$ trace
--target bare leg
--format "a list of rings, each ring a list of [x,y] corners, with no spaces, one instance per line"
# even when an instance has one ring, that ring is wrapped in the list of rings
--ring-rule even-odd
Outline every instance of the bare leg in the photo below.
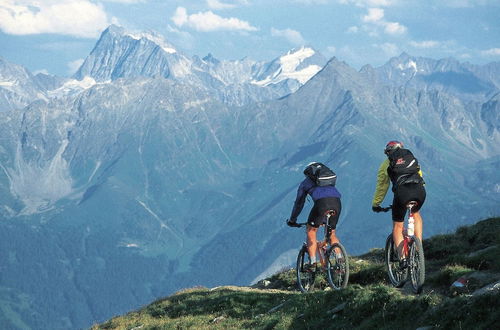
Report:
[[[398,254],[401,257],[399,258],[403,257],[403,234],[402,232],[404,223],[403,222],[399,222],[393,221],[393,239],[394,243],[397,248]]]
[[[307,237],[308,251],[312,261],[313,260],[316,261],[317,247],[317,241],[316,234],[318,230],[318,228],[313,227],[309,225],[307,225]]]
[[[336,243],[340,243],[340,242],[336,235],[336,230],[332,230],[331,233],[330,237],[330,241],[331,245],[332,245]],[[337,255],[341,253],[341,250],[337,248],[335,248],[335,252]]]
[[[422,218],[419,212],[414,212],[413,215],[415,221],[414,224],[414,230],[415,236],[419,238],[422,243],[423,225]]]
[[[337,237],[336,234],[336,230],[332,230],[331,233],[330,238],[330,242],[333,246],[334,243],[338,243],[340,242]]]

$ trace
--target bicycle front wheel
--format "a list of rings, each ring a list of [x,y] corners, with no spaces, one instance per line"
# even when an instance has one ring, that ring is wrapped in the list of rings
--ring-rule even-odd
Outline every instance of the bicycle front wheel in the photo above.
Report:
[[[389,279],[393,286],[399,288],[403,286],[406,282],[408,273],[407,272],[407,268],[401,268],[398,255],[393,239],[392,234],[389,234],[386,241],[384,254],[385,258],[385,262]]]
[[[418,237],[412,237],[410,249],[410,256],[409,261],[410,275],[413,291],[417,294],[421,293],[422,291],[425,280],[425,264],[424,253],[422,243]]]
[[[301,292],[307,292],[312,290],[314,286],[315,276],[316,275],[315,270],[311,265],[308,250],[306,245],[304,245],[299,252],[297,259],[296,270],[297,281],[298,287]]]
[[[334,243],[327,252],[327,277],[329,284],[332,289],[338,290],[347,286],[349,277],[349,266],[347,254],[345,248],[339,243]]]

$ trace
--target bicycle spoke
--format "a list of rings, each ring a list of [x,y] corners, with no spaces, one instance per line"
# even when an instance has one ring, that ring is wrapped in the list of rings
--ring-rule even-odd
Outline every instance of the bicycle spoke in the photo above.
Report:
[[[385,261],[388,274],[391,284],[396,287],[402,287],[405,283],[408,277],[408,273],[407,268],[402,269],[400,266],[399,259],[393,241],[392,234],[390,234],[386,240],[385,253]]]
[[[349,266],[348,261],[347,254],[344,247],[340,244],[336,243],[328,250],[327,255],[327,278],[330,285],[333,289],[339,289],[344,288],[347,286],[349,274]]]
[[[417,237],[413,237],[410,252],[410,274],[413,291],[418,294],[421,293],[425,279],[425,264],[424,253],[421,241]]]
[[[309,260],[309,255],[305,246],[303,246],[299,252],[297,259],[296,273],[298,286],[300,291],[305,292],[312,290],[314,285],[315,277],[315,271],[311,268]]]

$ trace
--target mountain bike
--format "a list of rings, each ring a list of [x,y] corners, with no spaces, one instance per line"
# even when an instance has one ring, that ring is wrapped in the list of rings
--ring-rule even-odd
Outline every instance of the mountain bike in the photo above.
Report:
[[[411,201],[406,204],[408,217],[405,221],[408,223],[407,228],[403,226],[403,245],[402,250],[404,258],[406,258],[406,262],[402,262],[399,257],[396,246],[395,246],[392,233],[387,237],[384,255],[388,274],[391,284],[395,287],[399,288],[404,286],[410,276],[413,291],[418,294],[421,293],[425,279],[425,266],[424,253],[422,243],[418,237],[414,236],[414,221],[412,208],[419,204],[415,201]],[[382,212],[388,212],[393,206],[382,208]]]
[[[317,267],[311,264],[308,249],[307,242],[304,242],[298,253],[296,268],[296,272],[298,287],[301,292],[307,292],[313,289],[316,277],[320,271],[325,271],[327,280],[331,289],[338,290],[347,286],[349,275],[349,268],[348,257],[345,249],[342,244],[338,243],[330,244],[331,228],[329,224],[330,218],[337,212],[333,210],[329,210],[325,212],[326,220],[324,227],[324,240],[318,242],[318,251],[321,267]],[[301,227],[307,225],[307,223],[297,223],[296,227]]]

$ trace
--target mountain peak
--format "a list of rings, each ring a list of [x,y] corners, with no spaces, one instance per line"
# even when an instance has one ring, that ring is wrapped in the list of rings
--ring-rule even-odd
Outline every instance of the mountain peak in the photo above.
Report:
[[[140,39],[148,40],[154,43],[162,48],[165,52],[169,54],[173,54],[177,53],[177,50],[170,44],[165,40],[163,36],[155,32],[151,31],[151,32],[129,33],[126,35],[136,40],[142,40]]]
[[[105,29],[101,35],[101,36],[105,34],[122,35],[126,34],[125,33],[125,29],[123,27],[113,24],[112,24]]]
[[[121,27],[114,25],[110,25],[102,34],[96,45],[84,62],[74,77],[80,81],[87,76],[94,78],[98,82],[113,80],[120,78],[144,76],[147,77],[160,76],[167,77],[174,73],[178,75],[182,75],[188,65],[180,62],[185,62],[183,56],[159,34],[154,32],[130,32]],[[175,67],[175,73],[171,71],[172,66]]]
[[[301,85],[306,83],[313,76],[320,71],[326,62],[326,60],[321,54],[310,47],[304,46],[292,49],[285,54],[276,58],[265,66],[263,70],[258,74],[254,82],[254,84],[265,86],[272,84],[277,84],[287,80],[296,80]]]
[[[208,54],[204,57],[203,56],[203,61],[215,64],[219,64],[221,62],[210,53]]]

